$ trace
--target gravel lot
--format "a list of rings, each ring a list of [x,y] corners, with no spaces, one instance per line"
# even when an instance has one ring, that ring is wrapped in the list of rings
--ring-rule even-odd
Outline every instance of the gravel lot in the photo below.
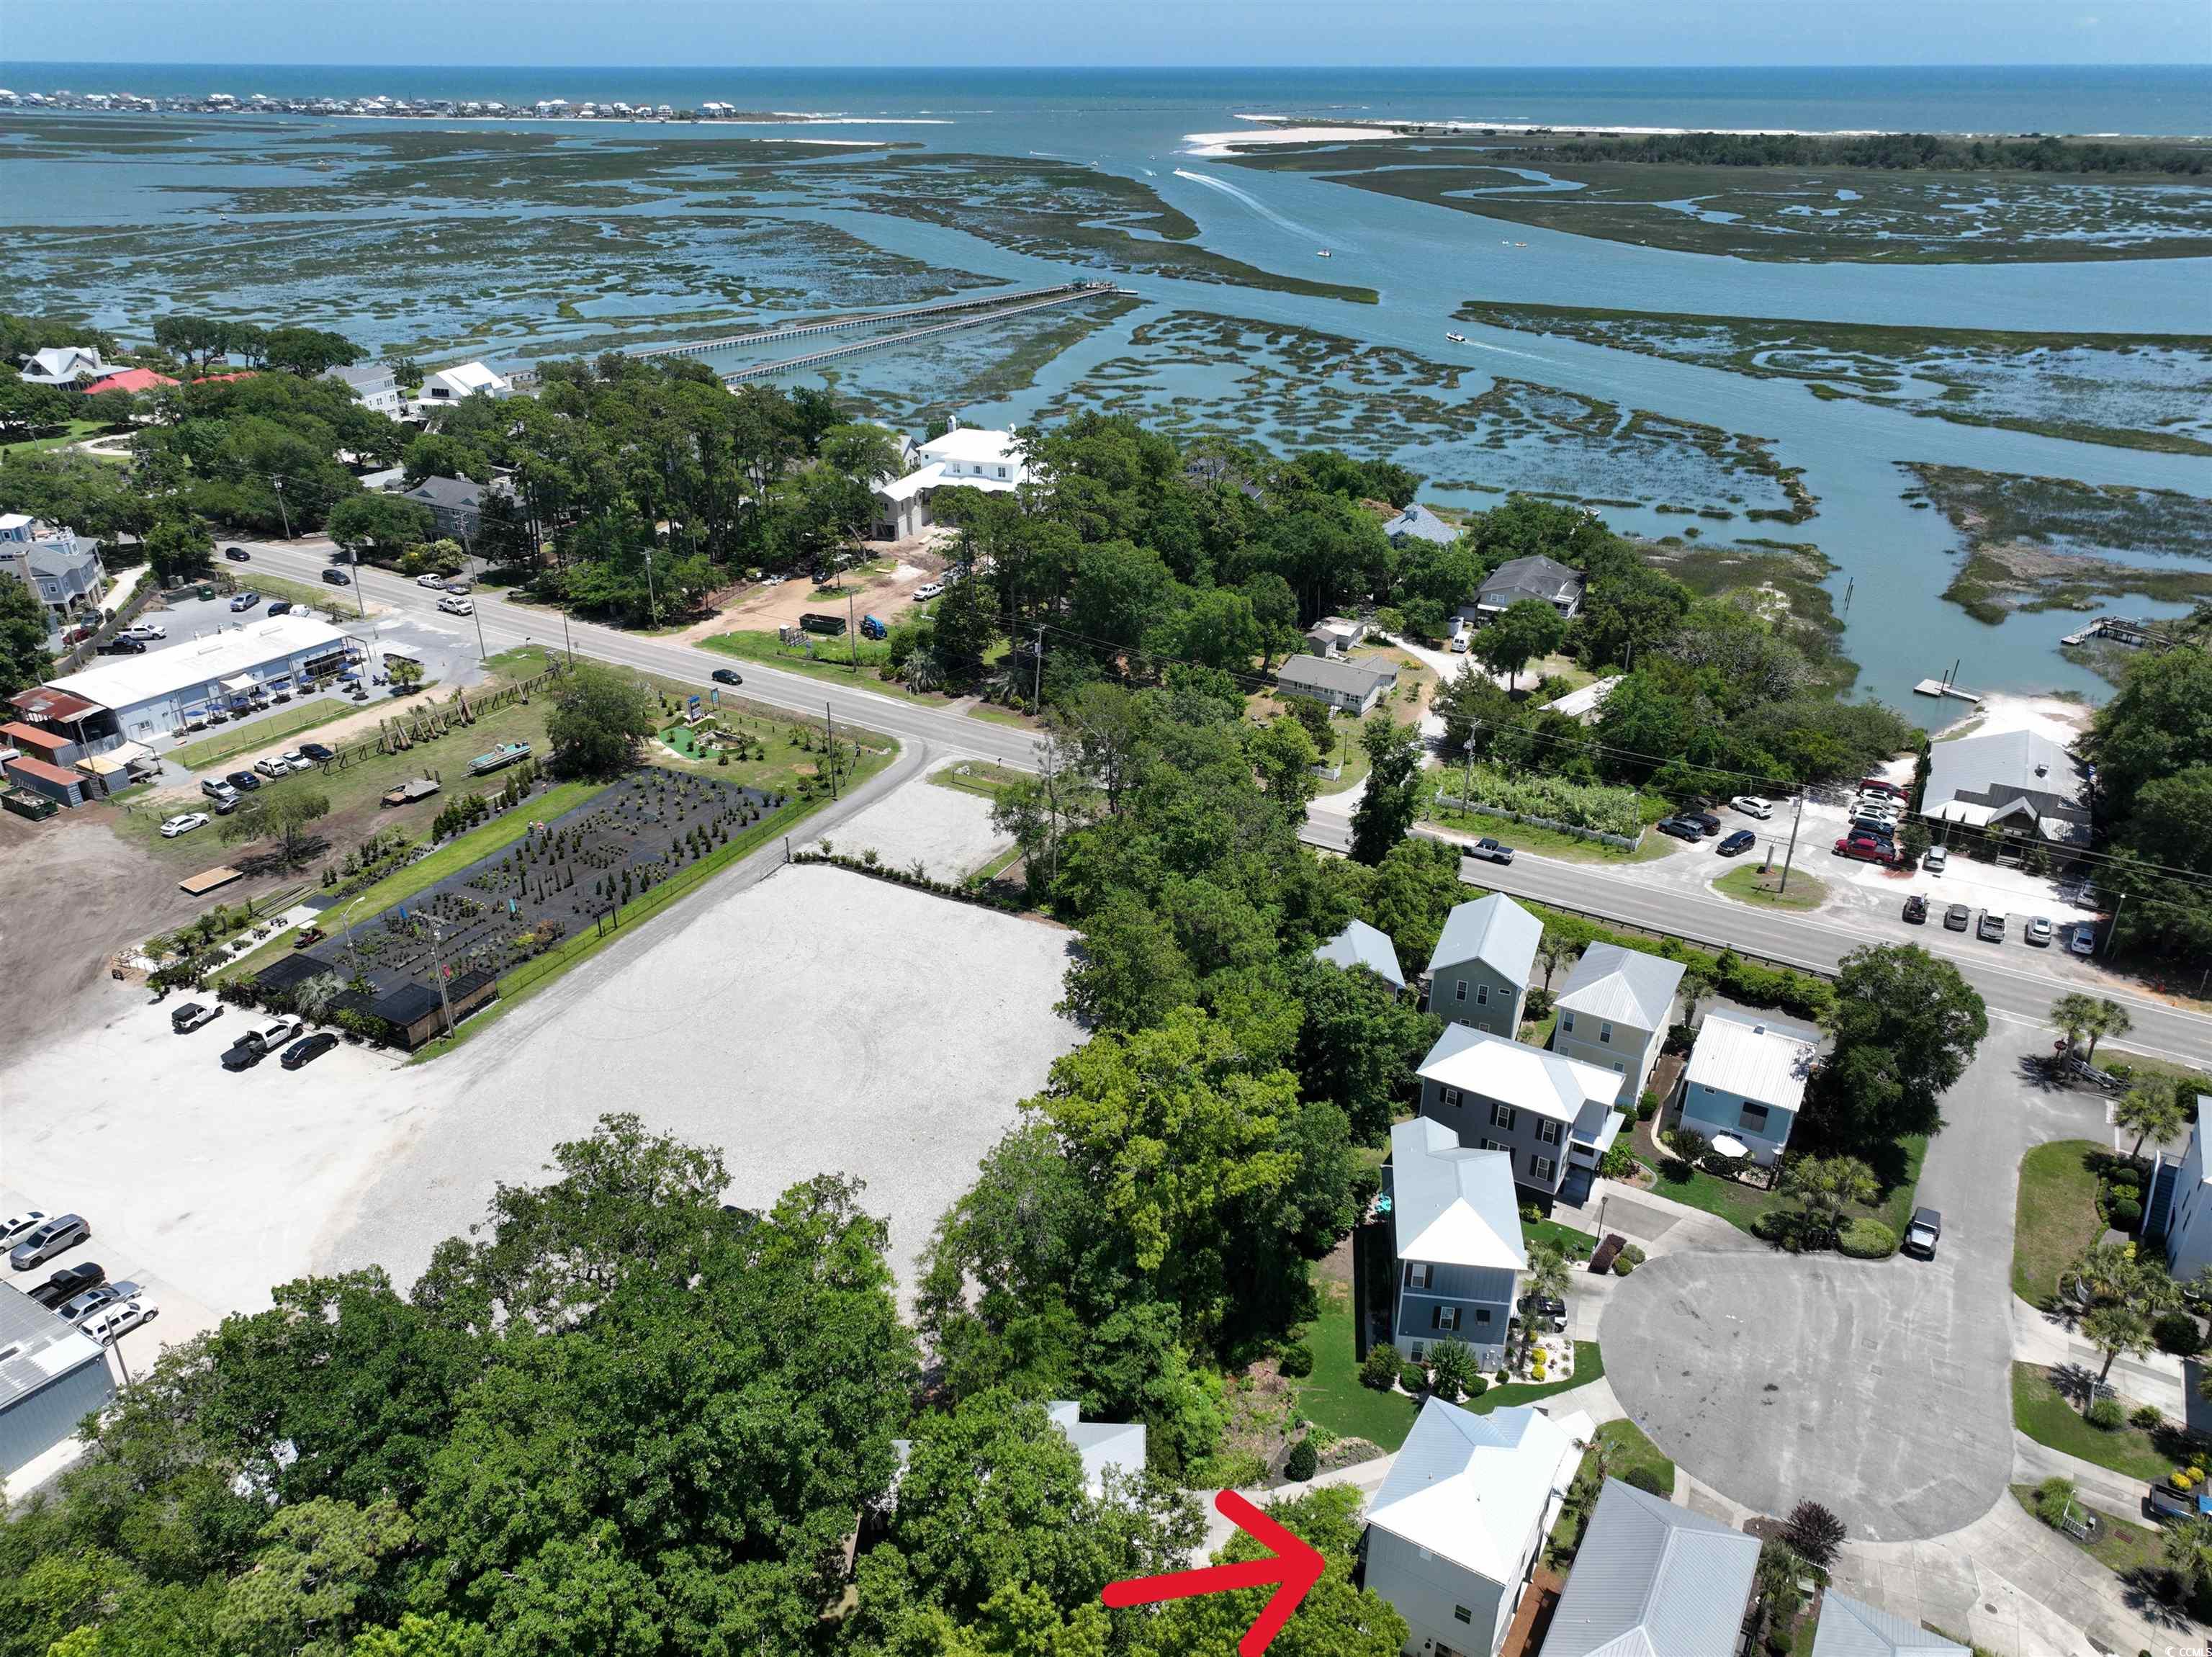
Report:
[[[905,870],[920,858],[930,875],[943,880],[963,880],[1013,843],[991,828],[991,803],[977,794],[930,784],[919,778],[837,826],[829,838],[837,850],[856,856],[872,848],[884,864]]]

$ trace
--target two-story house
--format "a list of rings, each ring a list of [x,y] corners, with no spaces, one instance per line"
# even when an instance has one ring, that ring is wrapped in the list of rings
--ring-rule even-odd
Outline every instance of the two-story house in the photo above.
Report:
[[[1745,1648],[1753,1610],[1759,1540],[1718,1521],[1613,1479],[1607,1479],[1577,1547],[1567,1585],[1555,1610],[1542,1647],[1542,1657],[1734,1657]]]
[[[1623,1115],[1613,1108],[1620,1079],[1614,1073],[1538,1048],[1462,1026],[1453,1026],[1435,1043],[1418,1072],[1421,1084],[1419,1114],[1449,1127],[1463,1145],[1510,1153],[1516,1184],[1547,1197],[1559,1193],[1571,1175],[1587,1181],[1622,1128]]]
[[[1633,1105],[1646,1085],[1670,1025],[1675,994],[1685,972],[1681,964],[1610,943],[1597,943],[1585,950],[1555,1002],[1559,1013],[1550,1047],[1566,1057],[1613,1070],[1621,1079],[1616,1103]]]
[[[1501,1646],[1595,1429],[1585,1413],[1555,1421],[1533,1407],[1513,1405],[1479,1416],[1431,1398],[1425,1404],[1370,1508],[1363,1549],[1364,1584],[1398,1611],[1409,1628],[1405,1651],[1425,1657],[1493,1657]]]
[[[0,513],[0,575],[25,583],[46,607],[57,630],[72,615],[96,609],[106,581],[94,543],[80,540],[72,528],[58,527],[21,513]]]
[[[2197,1096],[2197,1118],[2190,1130],[2185,1149],[2179,1158],[2164,1151],[2157,1152],[2142,1228],[2145,1240],[2163,1241],[2172,1277],[2186,1282],[2212,1263],[2212,1177],[2208,1176],[2204,1136],[2208,1123],[2212,1123],[2212,1097]]]
[[[1679,1125],[1711,1139],[1724,1134],[1741,1142],[1757,1162],[1771,1165],[1785,1148],[1803,1102],[1820,1041],[1817,1032],[1764,1014],[1710,1007],[1703,1016],[1684,1075]]]
[[[1517,1034],[1524,1008],[1527,986],[1542,933],[1542,923],[1509,897],[1493,892],[1480,899],[1455,905],[1448,917],[1429,962],[1427,1009],[1454,1023],[1510,1039]]]
[[[1334,938],[1314,950],[1315,959],[1348,971],[1360,967],[1372,973],[1401,996],[1407,988],[1393,941],[1387,933],[1355,917]]]
[[[1465,1148],[1447,1126],[1425,1118],[1394,1125],[1382,1194],[1391,1218],[1397,1281],[1392,1338],[1401,1355],[1419,1361],[1438,1342],[1455,1339],[1470,1346],[1479,1368],[1487,1370],[1502,1364],[1518,1273],[1528,1264],[1510,1159],[1498,1151]]]
[[[335,365],[325,370],[323,376],[345,386],[356,400],[367,407],[397,422],[404,417],[404,400],[393,369],[383,363],[368,362],[353,365]]]

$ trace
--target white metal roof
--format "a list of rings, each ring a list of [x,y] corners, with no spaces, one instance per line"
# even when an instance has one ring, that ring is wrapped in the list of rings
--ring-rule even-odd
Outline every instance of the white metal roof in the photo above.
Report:
[[[1587,1134],[1602,1130],[1604,1115],[1620,1092],[1620,1075],[1583,1062],[1461,1025],[1449,1026],[1428,1054],[1418,1073],[1423,1078],[1580,1126],[1588,1118]]]
[[[1348,969],[1357,966],[1365,967],[1401,991],[1406,987],[1392,941],[1386,933],[1362,921],[1354,919],[1334,939],[1315,949],[1315,958]]]
[[[101,1348],[75,1326],[31,1301],[24,1291],[11,1284],[0,1285],[0,1404],[5,1410],[87,1364],[101,1361]]]
[[[1399,1259],[1486,1269],[1522,1270],[1528,1265],[1509,1153],[1462,1148],[1452,1130],[1431,1119],[1421,1118],[1394,1126],[1391,1131],[1392,1207],[1395,1253]]]
[[[1019,466],[1022,462],[1013,432],[969,428],[956,428],[921,445],[917,453],[927,460],[979,464]]]
[[[1554,1496],[1565,1493],[1578,1465],[1582,1450],[1565,1427],[1528,1406],[1504,1407],[1479,1416],[1432,1398],[1426,1401],[1370,1508],[1369,1523],[1498,1584],[1512,1586]]]
[[[1686,1068],[1687,1081],[1747,1100],[1796,1111],[1802,1106],[1813,1061],[1818,1052],[1818,1032],[1764,1014],[1715,1007],[1705,1013]]]
[[[1508,896],[1493,892],[1478,899],[1455,905],[1448,917],[1429,963],[1430,973],[1477,959],[1525,988],[1542,933],[1542,923]]]
[[[1972,1657],[1966,1648],[1923,1630],[1917,1623],[1830,1590],[1824,1594],[1814,1648],[1814,1657]]]
[[[1095,1491],[1102,1487],[1105,1472],[1111,1471],[1133,1478],[1143,1473],[1146,1457],[1146,1429],[1142,1423],[1082,1422],[1078,1402],[1055,1399],[1044,1404],[1047,1414],[1082,1459],[1087,1487]]]
[[[142,655],[124,656],[51,682],[51,687],[112,710],[123,710],[179,691],[193,690],[320,646],[338,646],[345,635],[326,623],[295,614],[266,618],[248,626]]]
[[[451,387],[466,393],[479,391],[496,391],[509,388],[510,381],[478,361],[472,361],[433,371],[428,378],[442,381]]]
[[[1665,1028],[1684,970],[1681,964],[1611,943],[1595,943],[1583,952],[1556,1002],[1558,1007],[1627,1025],[1647,1033]]]
[[[1747,1607],[1760,1548],[1758,1538],[1618,1481],[1607,1478],[1575,1556],[1573,1568],[1543,1646],[1544,1657],[1733,1657]]]

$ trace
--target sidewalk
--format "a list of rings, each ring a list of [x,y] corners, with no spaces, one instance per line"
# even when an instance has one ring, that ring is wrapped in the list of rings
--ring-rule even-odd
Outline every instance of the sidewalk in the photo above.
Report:
[[[2039,1443],[2015,1429],[2014,1483],[2034,1484],[2053,1476],[2072,1479],[2081,1499],[2106,1514],[2142,1526],[2154,1523],[2144,1513],[2147,1483]]]
[[[2066,1321],[2036,1308],[2015,1295],[2011,1303],[2014,1357],[2018,1361],[2049,1367],[2071,1364],[2095,1376],[2104,1367],[2103,1355]],[[2138,1359],[2123,1355],[2114,1362],[2107,1379],[2115,1390],[2131,1403],[2152,1405],[2177,1424],[2188,1422],[2193,1392],[2184,1359],[2154,1350]]]

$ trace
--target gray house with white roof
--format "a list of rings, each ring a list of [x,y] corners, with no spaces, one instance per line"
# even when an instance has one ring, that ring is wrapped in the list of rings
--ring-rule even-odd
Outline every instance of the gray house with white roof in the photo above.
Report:
[[[1610,943],[1597,943],[1585,950],[1554,1003],[1559,1012],[1550,1047],[1564,1056],[1614,1071],[1621,1079],[1616,1101],[1625,1106],[1634,1103],[1645,1086],[1665,1040],[1684,967],[1679,963]]]
[[[1459,1025],[1510,1038],[1517,1033],[1525,1003],[1526,989],[1542,933],[1542,923],[1509,897],[1493,892],[1480,899],[1455,905],[1448,917],[1429,962],[1427,1009]]]
[[[1401,995],[1407,989],[1393,942],[1388,935],[1370,924],[1354,918],[1334,939],[1314,950],[1315,959],[1348,970],[1359,966],[1373,973]]]
[[[1405,1358],[1423,1359],[1435,1343],[1454,1339],[1471,1346],[1478,1368],[1486,1370],[1502,1364],[1518,1273],[1528,1264],[1510,1159],[1498,1151],[1464,1148],[1450,1129],[1431,1119],[1418,1118],[1391,1129],[1391,1157],[1383,1172],[1383,1197],[1390,1211],[1397,1279],[1392,1342]]]
[[[1625,1118],[1614,1107],[1620,1079],[1613,1071],[1456,1024],[1446,1029],[1420,1066],[1420,1115],[1443,1124],[1465,1145],[1510,1153],[1516,1184],[1547,1197],[1557,1194],[1572,1173],[1586,1180],[1620,1133]]]
[[[1816,1031],[1767,1014],[1715,1007],[1705,1012],[1684,1074],[1680,1125],[1710,1138],[1723,1134],[1739,1139],[1759,1164],[1772,1164],[1786,1147],[1803,1102],[1821,1039]]]
[[[1423,1407],[1370,1508],[1363,1550],[1365,1586],[1395,1608],[1409,1626],[1406,1651],[1426,1657],[1492,1657],[1504,1641],[1594,1429],[1587,1414],[1554,1421],[1535,1408],[1512,1405],[1478,1416],[1432,1398]]]
[[[1416,503],[1408,504],[1398,515],[1384,523],[1385,533],[1394,546],[1403,546],[1410,540],[1450,546],[1459,539],[1461,532],[1437,516],[1433,511]]]
[[[1502,565],[1481,583],[1472,606],[1463,606],[1458,613],[1471,621],[1485,624],[1516,602],[1532,599],[1550,604],[1565,618],[1571,619],[1577,613],[1583,597],[1586,579],[1580,571],[1547,557],[1534,555],[1514,559]]]
[[[2082,800],[2083,777],[2080,764],[2064,746],[2031,729],[1933,742],[1929,749],[1929,773],[1922,795],[1922,813],[1931,821],[1954,821],[1980,828],[2063,844],[2086,844],[2090,836],[2090,814]]]
[[[1824,1593],[1820,1615],[1816,1628],[1813,1657],[1972,1657],[1967,1648],[1921,1629],[1918,1623],[1831,1590]]]
[[[1575,1555],[1572,1569],[1541,1648],[1541,1657],[1737,1657],[1752,1611],[1759,1541],[1726,1525],[1613,1479],[1607,1479]]]

